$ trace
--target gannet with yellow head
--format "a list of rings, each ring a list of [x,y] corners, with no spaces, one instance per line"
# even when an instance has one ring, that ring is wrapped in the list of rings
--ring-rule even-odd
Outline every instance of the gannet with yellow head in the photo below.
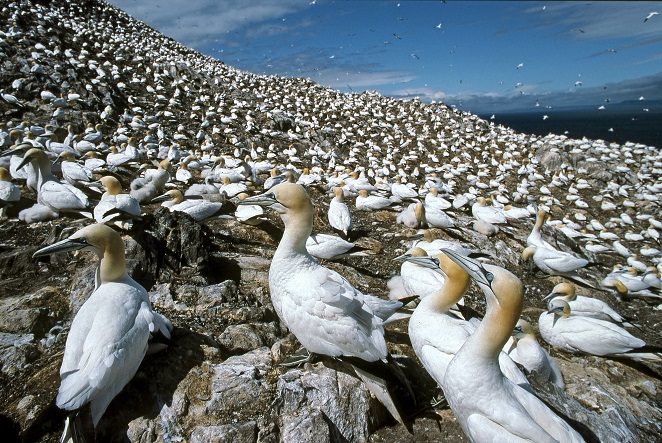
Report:
[[[338,273],[321,265],[307,252],[306,243],[313,227],[314,207],[303,186],[286,182],[275,186],[263,194],[247,198],[238,204],[255,204],[271,208],[279,213],[284,223],[284,232],[271,262],[269,273],[269,284],[272,303],[280,319],[308,351],[333,357],[354,359],[383,365],[389,358],[384,335],[384,322],[402,306],[401,302],[384,300],[360,292]],[[371,389],[394,417],[404,423],[404,419],[389,394],[385,392],[377,392]],[[352,363],[355,370],[362,379],[368,375],[365,364],[359,367]]]
[[[66,239],[36,251],[33,256],[37,257],[79,250],[94,251],[100,258],[95,279],[95,290],[81,307],[72,322],[66,343],[62,365],[60,369],[61,383],[55,403],[60,409],[71,411],[66,422],[62,441],[66,441],[81,433],[85,434],[97,424],[112,400],[134,376],[147,351],[149,337],[158,335],[169,338],[172,327],[168,319],[152,310],[147,291],[126,273],[124,244],[119,234],[104,224],[93,224],[79,230]],[[88,433],[85,437],[90,441],[95,441]]]

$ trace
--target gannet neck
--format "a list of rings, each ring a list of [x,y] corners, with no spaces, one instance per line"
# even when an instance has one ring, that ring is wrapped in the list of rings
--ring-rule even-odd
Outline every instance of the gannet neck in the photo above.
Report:
[[[100,283],[112,282],[121,280],[127,277],[125,258],[124,244],[119,235],[115,237],[110,237],[103,252],[100,256],[100,261],[98,275]]]
[[[278,246],[277,253],[303,253],[307,254],[306,243],[307,238],[312,234],[313,218],[314,213],[312,204],[309,204],[309,210],[291,211],[287,211],[280,214],[285,226],[283,236]]]
[[[486,314],[477,330],[467,341],[465,345],[468,349],[464,352],[471,352],[477,359],[497,361],[499,354],[508,340],[511,336],[522,310],[523,302],[523,286],[515,275],[504,269],[496,266],[484,264],[485,271],[491,272],[494,276],[491,286],[482,283],[478,283],[485,295],[487,303]]]
[[[432,299],[430,303],[431,308],[438,312],[448,312],[452,306],[460,301],[469,288],[471,279],[468,273],[444,254],[440,254],[436,257],[440,260],[439,266],[445,278],[443,285],[437,292],[430,297]]]

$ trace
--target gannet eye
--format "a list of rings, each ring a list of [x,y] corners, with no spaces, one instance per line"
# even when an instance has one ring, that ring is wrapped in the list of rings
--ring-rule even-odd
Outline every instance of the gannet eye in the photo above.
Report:
[[[485,275],[486,279],[491,283],[494,279],[494,275],[490,272],[487,272]]]
[[[437,258],[433,258],[431,259],[434,264],[438,266],[439,266],[440,262],[441,261]]]
[[[515,327],[514,331],[517,332],[522,332],[522,327],[519,325]]]

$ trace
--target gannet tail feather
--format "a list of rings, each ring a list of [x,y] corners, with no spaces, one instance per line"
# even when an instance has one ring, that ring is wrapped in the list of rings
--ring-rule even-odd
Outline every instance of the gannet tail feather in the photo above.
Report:
[[[389,355],[386,361],[367,362],[361,359],[352,357],[338,357],[343,361],[350,364],[359,378],[364,382],[370,391],[386,408],[395,419],[413,433],[412,423],[410,419],[411,414],[416,410],[416,401],[413,389],[400,368]]]
[[[65,425],[63,434],[59,443],[95,443],[96,439],[90,405],[88,404],[82,408],[70,413],[65,420]]]

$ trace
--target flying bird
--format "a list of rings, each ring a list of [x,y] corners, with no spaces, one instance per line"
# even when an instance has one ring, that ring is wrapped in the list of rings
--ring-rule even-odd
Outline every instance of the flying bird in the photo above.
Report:
[[[644,22],[648,21],[650,19],[655,16],[661,14],[658,12],[650,12],[645,19]]]
[[[515,67],[518,69],[523,67],[524,65],[524,63],[520,63]]]

